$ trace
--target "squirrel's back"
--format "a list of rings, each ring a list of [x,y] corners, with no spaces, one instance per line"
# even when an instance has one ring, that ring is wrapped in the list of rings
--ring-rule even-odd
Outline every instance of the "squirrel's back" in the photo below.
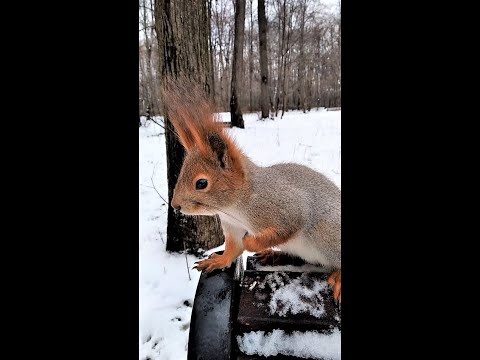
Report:
[[[266,223],[281,227],[286,225],[290,228],[299,230],[292,239],[279,248],[285,251],[301,257],[310,262],[317,263],[340,268],[341,231],[341,193],[338,187],[324,175],[303,165],[291,163],[282,163],[267,167],[259,167],[250,162],[248,166],[252,191],[245,210],[252,215],[249,219],[254,227],[261,227]]]

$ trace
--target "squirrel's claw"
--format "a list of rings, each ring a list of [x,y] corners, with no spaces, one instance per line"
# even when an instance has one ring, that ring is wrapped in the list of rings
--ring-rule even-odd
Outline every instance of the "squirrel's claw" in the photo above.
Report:
[[[197,266],[197,270],[201,271],[205,269],[207,273],[213,272],[211,271],[218,269],[222,269],[230,266],[230,264],[225,260],[228,260],[224,257],[217,254],[214,254],[217,256],[213,256],[215,257],[200,261],[198,265]]]

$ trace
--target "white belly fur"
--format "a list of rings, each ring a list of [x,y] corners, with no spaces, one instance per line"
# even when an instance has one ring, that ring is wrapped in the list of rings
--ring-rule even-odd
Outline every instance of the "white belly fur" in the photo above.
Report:
[[[301,258],[307,262],[318,265],[322,265],[326,267],[332,266],[325,256],[318,247],[312,246],[309,240],[301,233],[290,239],[284,244],[276,246],[281,250],[287,253]],[[246,220],[242,218],[241,214],[235,213],[236,221],[232,217],[228,217],[223,214],[219,214],[222,223],[227,223],[235,239],[243,247],[242,239],[247,231],[251,234],[255,233],[254,229],[251,228]],[[228,210],[232,213],[235,211]]]
[[[287,241],[287,243],[279,245],[278,248],[283,251],[287,253],[301,258],[307,262],[314,264],[320,264],[326,267],[332,266],[331,265],[323,253],[317,248],[312,246],[309,241],[300,234],[297,236]]]

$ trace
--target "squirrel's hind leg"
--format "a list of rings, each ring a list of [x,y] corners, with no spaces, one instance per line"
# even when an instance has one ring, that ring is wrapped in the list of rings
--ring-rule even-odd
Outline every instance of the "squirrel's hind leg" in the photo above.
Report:
[[[255,253],[255,256],[260,264],[264,266],[275,266],[290,265],[294,264],[297,259],[282,251],[276,251],[270,248],[259,252]]]
[[[334,300],[339,303],[341,303],[341,272],[339,269],[338,271],[334,271],[329,277],[327,281],[329,285],[333,286],[333,291]]]

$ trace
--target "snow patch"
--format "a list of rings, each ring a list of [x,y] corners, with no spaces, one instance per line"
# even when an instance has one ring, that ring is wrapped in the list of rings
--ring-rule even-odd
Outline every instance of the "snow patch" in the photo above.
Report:
[[[275,356],[279,354],[304,358],[336,360],[341,358],[341,335],[340,330],[336,328],[331,334],[324,334],[313,331],[302,332],[296,331],[291,334],[287,334],[282,330],[276,329],[266,335],[264,331],[250,332],[237,337],[237,341],[240,351],[248,355]]]
[[[299,265],[301,266],[291,265],[278,265],[280,266],[261,265],[257,263],[255,266],[255,270],[262,271],[266,271],[297,272],[301,272],[301,273],[305,272],[328,273],[332,271],[324,267],[321,267],[309,264]]]
[[[274,272],[267,275],[263,281],[258,284],[259,289],[265,289],[266,285],[272,290],[270,302],[268,304],[271,315],[277,314],[278,316],[285,317],[291,314],[307,313],[317,318],[322,317],[325,313],[323,298],[321,292],[325,290],[328,286],[327,281],[312,280],[311,278],[308,282],[306,274],[298,278],[291,279],[288,275],[283,272]]]

